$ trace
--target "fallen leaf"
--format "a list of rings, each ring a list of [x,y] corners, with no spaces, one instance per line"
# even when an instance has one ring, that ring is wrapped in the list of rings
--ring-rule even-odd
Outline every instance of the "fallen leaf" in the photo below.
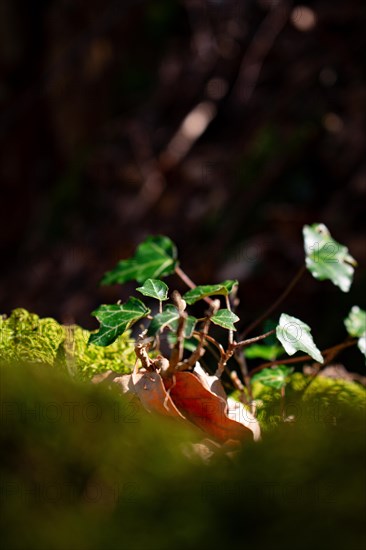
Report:
[[[242,424],[247,428],[252,431],[254,440],[257,441],[261,439],[261,432],[260,425],[258,421],[245,407],[242,403],[230,397],[227,400],[227,409],[226,413],[231,419]]]
[[[156,412],[163,415],[183,419],[184,417],[177,408],[165,388],[160,374],[153,372],[149,372],[144,369],[140,369],[139,371],[132,373],[132,384],[135,391],[144,407],[150,412]]]
[[[164,379],[165,387],[170,391],[170,395],[176,406],[186,418],[217,440],[224,442],[230,439],[239,440],[252,435],[252,431],[243,425],[243,424],[230,419],[226,413],[227,405],[226,400],[216,395],[204,387],[201,381],[194,374],[187,372],[178,372],[170,379]]]
[[[215,375],[209,375],[202,367],[199,362],[196,362],[193,372],[199,379],[202,383],[204,387],[213,393],[225,400],[226,401],[227,395],[222,384],[220,379]]]

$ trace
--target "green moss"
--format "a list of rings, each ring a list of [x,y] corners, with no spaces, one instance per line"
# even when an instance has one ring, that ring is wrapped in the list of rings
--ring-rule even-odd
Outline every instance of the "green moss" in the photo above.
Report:
[[[23,309],[15,309],[8,319],[4,315],[0,319],[0,360],[10,362],[28,361],[67,370],[74,378],[89,379],[94,375],[111,369],[119,373],[126,373],[132,370],[135,358],[132,340],[129,331],[119,337],[116,342],[105,348],[87,344],[90,332],[76,325],[63,326],[53,319],[49,318],[40,319],[38,316]]]
[[[314,378],[295,372],[291,377],[287,386],[284,404],[281,400],[280,392],[265,386],[258,382],[254,382],[252,386],[253,396],[258,406],[258,418],[264,430],[268,430],[283,422],[283,409],[285,417],[298,423],[311,424],[319,423],[324,424],[351,423],[354,415],[360,413],[364,415],[366,411],[366,389],[359,384],[341,379],[334,379],[318,376]]]

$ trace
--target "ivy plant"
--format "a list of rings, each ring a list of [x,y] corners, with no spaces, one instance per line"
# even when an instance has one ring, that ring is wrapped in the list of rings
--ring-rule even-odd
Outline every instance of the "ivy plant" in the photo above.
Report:
[[[135,346],[136,363],[141,369],[135,371],[134,382],[137,393],[141,387],[148,388],[151,394],[149,400],[143,391],[139,397],[149,410],[165,408],[171,414],[185,414],[202,428],[192,404],[187,405],[189,398],[197,400],[203,391],[194,380],[199,376],[204,387],[221,399],[225,393],[223,389],[217,390],[217,383],[226,370],[234,389],[239,391],[240,401],[248,403],[251,397],[251,381],[257,381],[284,394],[284,389],[293,370],[288,364],[310,361],[316,364],[317,372],[345,348],[356,344],[365,356],[366,312],[355,305],[344,322],[349,336],[345,341],[321,351],[315,343],[310,326],[304,321],[283,311],[274,324],[270,318],[307,270],[316,279],[330,281],[344,292],[349,292],[352,283],[356,261],[349,253],[347,247],[335,241],[324,224],[314,224],[303,228],[305,259],[304,265],[285,290],[280,298],[259,318],[246,327],[240,327],[240,319],[236,312],[238,280],[227,280],[209,285],[196,285],[179,265],[176,245],[166,236],[151,236],[139,245],[131,258],[122,260],[103,277],[102,284],[120,284],[134,280],[140,285],[136,289],[141,298],[132,297],[125,303],[103,304],[92,313],[100,323],[100,330],[90,335],[90,343],[99,346],[109,346],[122,334],[138,323]],[[197,369],[207,351],[214,355],[217,365],[214,375],[204,379]],[[174,275],[189,288],[182,294],[161,279]],[[264,321],[272,323],[270,330],[252,337],[247,337]],[[246,362],[254,359],[266,360],[261,365],[249,368]],[[145,373],[150,373],[150,379],[139,380]],[[216,382],[215,393],[211,387],[213,376]],[[179,373],[188,373],[184,380]],[[151,396],[155,391],[156,403]],[[299,352],[306,354],[291,357]],[[191,380],[189,373],[197,376]],[[154,376],[155,384],[150,383]],[[173,394],[175,401],[170,403]]]

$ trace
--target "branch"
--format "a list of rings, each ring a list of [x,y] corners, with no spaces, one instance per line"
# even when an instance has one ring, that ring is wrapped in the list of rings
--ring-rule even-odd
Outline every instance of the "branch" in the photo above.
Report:
[[[197,286],[183,270],[178,266],[175,268],[175,272],[179,277],[188,287],[192,289],[196,287]],[[214,302],[210,298],[206,297],[205,296],[204,301],[210,305]]]
[[[273,334],[277,331],[274,329],[263,334],[253,338],[234,343],[237,349],[241,347],[245,347],[264,339]]]
[[[279,360],[267,362],[251,370],[250,375],[251,376],[256,373],[267,367],[273,366],[279,364],[292,364],[301,362],[306,361],[313,358],[309,355],[301,356],[289,359]],[[347,340],[344,342],[335,346],[326,349],[321,351],[322,355],[333,354],[332,358],[333,357],[345,348],[350,347],[357,343],[357,339],[353,339],[351,340]]]

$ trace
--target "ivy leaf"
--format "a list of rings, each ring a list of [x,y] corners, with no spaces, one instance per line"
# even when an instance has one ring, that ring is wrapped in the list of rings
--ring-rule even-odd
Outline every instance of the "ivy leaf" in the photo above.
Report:
[[[357,306],[353,306],[348,316],[344,322],[349,335],[353,337],[361,337],[366,331],[366,311],[362,310]]]
[[[168,291],[168,287],[164,282],[157,279],[147,279],[144,283],[142,287],[137,287],[139,288],[135,289],[145,296],[151,297],[156,299],[160,301],[164,301],[168,299],[167,295]]]
[[[276,328],[276,336],[283,346],[286,352],[290,355],[292,355],[298,351],[303,351],[320,363],[325,362],[319,350],[316,346],[313,340],[310,327],[299,319],[283,313],[280,318],[279,324]]]
[[[321,280],[329,279],[344,292],[348,292],[352,282],[354,271],[354,266],[357,266],[357,262],[348,252],[348,248],[340,244],[332,238],[328,229],[324,224],[314,224],[311,226],[305,225],[303,229],[304,245],[306,256],[306,266],[315,278]]]
[[[362,354],[366,357],[366,331],[365,331],[358,340],[358,344],[357,345]]]
[[[121,284],[128,281],[135,280],[140,283],[144,283],[148,278],[155,279],[173,273],[177,264],[177,252],[176,247],[172,241],[167,237],[163,236],[150,236],[142,243],[137,248],[134,257],[119,262],[114,269],[106,273],[101,282],[104,285]]]
[[[236,329],[233,323],[239,322],[239,317],[232,312],[227,309],[220,309],[211,317],[211,321],[217,325],[218,325],[229,330],[236,330]]]
[[[166,327],[170,327],[173,331],[177,330],[180,316],[178,311],[176,307],[168,303],[164,308],[162,313],[157,314],[151,322],[148,329],[147,336],[153,336]],[[190,338],[197,322],[196,318],[192,316],[188,316],[186,320],[184,335],[186,338]]]
[[[357,306],[353,306],[348,316],[344,322],[347,330],[350,336],[358,338],[358,347],[362,354],[366,356],[366,311],[362,310]]]
[[[288,379],[289,375],[293,372],[294,368],[287,367],[286,365],[278,365],[275,367],[269,368],[265,368],[261,371],[253,375],[251,379],[252,383],[256,381],[266,386],[276,389],[280,389],[286,386]]]
[[[276,345],[278,344],[272,345],[267,345],[253,344],[245,349],[244,352],[245,357],[249,359],[253,359],[260,358],[268,361],[275,360],[278,356],[282,354],[284,350],[283,350],[282,346]]]
[[[92,313],[98,320],[101,324],[99,331],[91,335],[88,343],[92,343],[99,346],[107,346],[114,342],[119,336],[129,328],[138,320],[149,314],[150,310],[137,298],[132,297],[124,304],[102,305]]]
[[[177,321],[179,318],[179,313],[176,307],[168,303],[163,309],[162,313],[157,314],[151,322],[148,329],[147,335],[152,336],[163,330],[167,326],[174,321]]]
[[[222,295],[226,296],[230,294],[234,288],[234,287],[238,285],[238,280],[225,280],[224,282],[213,285],[205,285],[197,286],[185,293],[183,297],[187,304],[191,305],[199,300],[209,296],[216,295]]]

